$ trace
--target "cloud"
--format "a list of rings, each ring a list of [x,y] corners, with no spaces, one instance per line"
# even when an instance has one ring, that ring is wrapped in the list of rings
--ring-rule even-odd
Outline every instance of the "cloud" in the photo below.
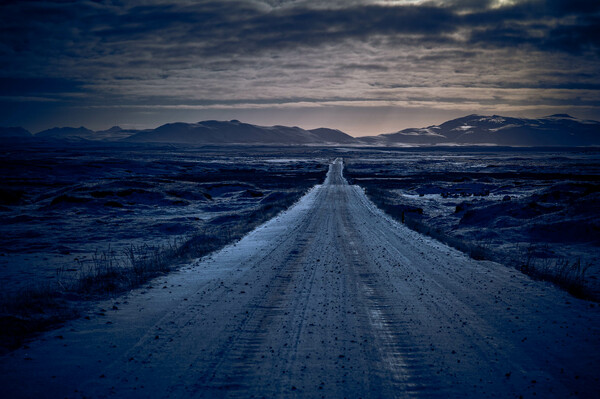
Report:
[[[117,3],[73,2],[17,2],[3,8],[3,44],[16,54],[34,50],[41,56],[74,57],[91,55],[97,57],[145,53],[152,56],[166,53],[183,55],[192,50],[192,54],[214,56],[221,54],[236,55],[307,46],[311,47],[351,40],[365,40],[380,36],[388,37],[396,42],[437,45],[458,40],[451,35],[465,31],[463,43],[503,47],[523,44],[544,50],[555,45],[554,50],[571,51],[598,46],[598,6],[593,2],[569,1],[523,1],[510,6],[491,8],[492,1],[454,1],[442,6],[429,2],[398,6],[388,6],[368,1],[356,2],[271,2],[270,9],[264,9],[265,2],[233,0],[171,3],[146,2],[128,7]],[[314,6],[319,4],[329,4],[327,8]],[[280,3],[294,6],[272,6]]]
[[[443,104],[469,104],[531,107],[565,105],[599,107],[600,3],[580,0],[533,0],[511,1],[488,0],[418,1],[357,0],[349,1],[213,0],[172,2],[147,0],[123,2],[115,1],[35,1],[5,2],[0,15],[0,98],[61,101],[90,107],[117,106],[165,108],[186,105],[197,107],[275,106],[280,104],[341,104],[348,101],[357,106],[386,103],[406,107],[416,104],[439,108]]]

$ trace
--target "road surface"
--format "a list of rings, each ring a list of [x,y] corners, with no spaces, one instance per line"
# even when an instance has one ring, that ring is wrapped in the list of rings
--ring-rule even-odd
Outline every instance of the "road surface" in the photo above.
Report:
[[[597,305],[577,300],[547,284],[533,281],[512,269],[491,262],[475,261],[455,250],[405,228],[379,211],[357,186],[349,186],[342,176],[343,163],[337,159],[331,166],[325,183],[312,189],[297,205],[246,236],[243,240],[119,298],[101,303],[88,317],[77,320],[0,359],[0,396],[5,397],[247,398],[251,397],[322,398],[537,397],[596,397],[600,384],[600,313]]]

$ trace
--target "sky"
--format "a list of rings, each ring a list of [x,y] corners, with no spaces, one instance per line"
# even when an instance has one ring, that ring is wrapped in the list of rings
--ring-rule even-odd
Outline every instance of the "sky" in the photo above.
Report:
[[[174,121],[191,122],[236,119],[255,124],[337,128],[355,136],[394,132],[409,127],[424,127],[469,114],[539,117],[555,113],[567,113],[580,118],[600,120],[600,2],[587,0],[328,0],[210,0],[169,2],[160,0],[104,1],[0,1],[0,126],[22,126],[33,132],[56,126],[85,126],[96,131],[118,125],[124,128],[150,128]]]

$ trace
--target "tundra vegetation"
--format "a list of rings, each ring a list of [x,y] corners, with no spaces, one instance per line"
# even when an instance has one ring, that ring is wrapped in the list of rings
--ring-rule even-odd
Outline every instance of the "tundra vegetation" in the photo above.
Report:
[[[597,205],[600,200],[600,159],[595,149],[448,149],[428,150],[410,149],[369,154],[347,160],[345,172],[348,180],[363,187],[370,199],[391,216],[417,231],[433,237],[468,254],[475,259],[496,261],[513,266],[534,278],[552,282],[578,297],[598,301],[600,296],[598,247],[600,243],[600,209]]]
[[[16,149],[1,158],[0,212],[2,216],[0,249],[4,290],[0,299],[0,331],[4,350],[16,347],[32,334],[46,330],[80,314],[92,301],[114,296],[146,283],[158,275],[177,269],[178,265],[194,260],[237,240],[294,203],[311,187],[323,181],[328,167],[328,159],[317,156],[289,159],[285,154],[255,147],[251,155],[231,148],[226,151],[208,148],[199,149],[137,146],[109,148],[100,146],[85,149],[75,148]]]
[[[378,207],[416,231],[427,234],[477,258],[498,261],[512,266],[537,279],[551,281],[579,297],[598,301],[600,291],[598,280],[600,161],[595,150],[545,149],[395,149],[295,147],[194,147],[126,145],[76,145],[64,147],[8,148],[1,159],[0,210],[3,220],[0,226],[0,277],[4,285],[0,305],[0,328],[4,350],[18,346],[26,338],[78,316],[92,301],[116,295],[151,282],[152,278],[231,243],[291,205],[311,187],[323,181],[329,161],[341,156],[345,159],[345,176],[351,184],[359,184]]]

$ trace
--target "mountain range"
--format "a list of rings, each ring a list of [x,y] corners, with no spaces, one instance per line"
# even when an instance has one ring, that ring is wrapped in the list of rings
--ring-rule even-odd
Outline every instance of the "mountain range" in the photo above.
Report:
[[[363,137],[353,137],[339,130],[322,128],[308,130],[297,127],[277,126],[261,126],[244,123],[236,120],[226,121],[206,121],[195,123],[169,123],[153,129],[140,130],[124,129],[116,126],[106,130],[93,131],[83,127],[75,128],[71,127],[53,128],[33,134],[20,127],[0,128],[0,140],[77,141],[93,141],[139,143],[162,143],[190,145],[224,145],[231,144],[254,145],[344,145],[367,146],[424,146],[469,145],[534,146],[581,146],[600,145],[600,121],[578,119],[566,114],[555,114],[546,117],[534,119],[476,115],[470,115],[427,127],[405,129],[397,132]]]

